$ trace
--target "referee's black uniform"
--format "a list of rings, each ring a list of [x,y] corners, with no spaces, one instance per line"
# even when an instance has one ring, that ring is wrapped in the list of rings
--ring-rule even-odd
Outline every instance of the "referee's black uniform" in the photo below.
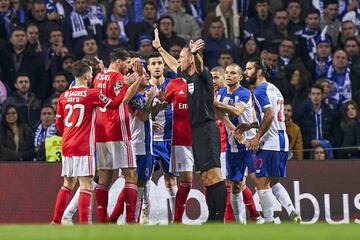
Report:
[[[186,79],[188,92],[187,99],[190,123],[192,131],[192,147],[195,164],[195,170],[202,172],[215,168],[221,168],[220,161],[220,132],[215,120],[215,114],[213,102],[214,100],[214,93],[212,76],[209,71],[205,69],[200,73],[195,73],[191,76],[186,72],[180,70],[180,67],[178,70],[178,76]],[[223,180],[220,182],[206,187],[207,188],[209,215],[208,221],[223,221],[226,201],[226,188]]]

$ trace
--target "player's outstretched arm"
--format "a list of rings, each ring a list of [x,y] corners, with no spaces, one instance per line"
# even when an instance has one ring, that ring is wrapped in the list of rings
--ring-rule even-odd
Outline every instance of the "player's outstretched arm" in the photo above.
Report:
[[[236,104],[235,102],[235,106],[231,106],[227,104],[225,104],[217,100],[214,100],[214,107],[219,110],[231,115],[234,116],[238,117],[246,110],[246,106],[243,104],[237,102]]]
[[[205,44],[204,40],[200,39],[194,42],[191,39],[189,46],[191,54],[193,54],[194,58],[193,64],[194,64],[197,74],[203,72],[204,68],[203,60],[199,53],[198,52],[202,49],[204,48]]]
[[[237,132],[236,133],[236,128],[230,120],[225,114],[224,112],[217,109],[215,109],[215,112],[216,118],[223,122],[226,128],[228,128],[231,132],[231,133],[237,141],[241,144],[245,144],[245,140],[246,141],[244,137],[241,133]]]
[[[154,49],[158,50],[165,62],[173,72],[177,73],[177,68],[178,70],[179,65],[178,61],[164,49],[162,48],[159,37],[158,29],[156,28],[154,31],[154,35],[155,37],[153,41],[152,42]]]

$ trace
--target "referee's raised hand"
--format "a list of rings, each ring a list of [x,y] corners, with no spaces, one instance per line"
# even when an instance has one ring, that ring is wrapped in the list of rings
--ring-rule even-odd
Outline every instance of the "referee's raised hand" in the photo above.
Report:
[[[154,49],[158,50],[161,46],[160,40],[159,37],[158,29],[156,27],[154,30],[154,41],[153,39],[152,44],[154,48]]]
[[[189,47],[192,54],[196,53],[202,49],[204,48],[205,44],[204,40],[200,39],[194,42],[193,40],[190,40]]]

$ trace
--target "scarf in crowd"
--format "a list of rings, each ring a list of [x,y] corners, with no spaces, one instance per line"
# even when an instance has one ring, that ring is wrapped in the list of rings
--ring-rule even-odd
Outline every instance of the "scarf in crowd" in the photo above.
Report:
[[[97,4],[96,6],[91,6],[88,8],[88,12],[87,15],[90,21],[90,24],[93,25],[98,25],[102,26],[103,25],[104,17],[105,14],[103,8],[102,9],[101,5]]]
[[[86,17],[86,15],[81,15],[75,11],[72,11],[70,17],[72,28],[72,36],[73,38],[77,38],[88,35],[84,21]]]
[[[163,0],[156,0],[157,12],[157,17],[159,18],[165,14],[166,12],[166,8]]]
[[[312,0],[312,3],[314,7],[320,11],[321,16],[323,15],[324,11],[324,1],[326,0]]]
[[[37,147],[41,145],[45,140],[45,139],[54,135],[55,135],[56,131],[56,128],[55,123],[52,123],[49,127],[45,128],[44,129],[42,125],[41,122],[37,128],[36,127],[35,134],[35,139],[34,143],[35,147]]]
[[[322,63],[316,55],[315,60],[316,67],[315,69],[315,73],[316,79],[322,78],[326,76],[327,73],[332,62],[330,56],[326,59]],[[324,64],[323,65],[323,66],[320,65]]]
[[[347,8],[353,0],[339,0],[338,3],[338,20],[341,21],[348,11],[347,12]]]
[[[191,12],[191,14],[196,20],[199,24],[201,26],[203,26],[204,22],[203,5],[203,1],[201,0],[197,0],[196,4],[194,4],[189,1],[189,5]]]
[[[114,21],[118,23],[120,29],[120,33],[119,37],[120,41],[125,43],[129,41],[129,39],[126,34],[125,27],[127,25],[128,21],[129,21],[127,16],[125,16],[123,20],[119,21],[116,18],[112,13],[111,17],[111,21]]]
[[[143,3],[145,1],[141,0],[135,0],[133,1],[134,7],[134,16],[135,14],[134,18],[135,22],[140,22],[144,20],[143,13],[142,15]]]
[[[330,96],[333,101],[339,106],[336,107],[339,107],[344,103],[352,99],[352,92],[350,76],[350,69],[351,68],[347,67],[344,74],[344,80],[340,79],[339,78],[335,71],[333,65],[330,65],[326,78],[330,81],[331,85],[331,91]]]
[[[10,36],[12,29],[12,25],[10,17],[11,17],[11,12],[10,10],[4,13],[0,13],[0,20],[3,20],[5,24],[4,23],[7,32],[8,34],[8,36]]]
[[[315,59],[316,51],[316,43],[315,39],[321,32],[321,28],[314,30],[311,29],[307,27],[306,28],[302,30],[297,33],[296,34],[306,39],[307,47],[309,54],[310,58],[313,60]]]

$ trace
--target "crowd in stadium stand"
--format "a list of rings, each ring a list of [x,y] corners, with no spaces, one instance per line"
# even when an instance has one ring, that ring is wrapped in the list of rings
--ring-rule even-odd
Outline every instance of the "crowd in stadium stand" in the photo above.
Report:
[[[44,141],[48,137],[56,134],[54,110],[60,94],[66,90],[74,79],[71,73],[72,62],[87,56],[97,56],[107,67],[109,54],[115,47],[136,51],[145,65],[147,56],[154,51],[152,43],[154,28],[158,28],[162,46],[176,58],[189,40],[203,38],[206,45],[203,53],[205,66],[210,69],[219,66],[223,68],[232,63],[236,63],[245,68],[247,60],[255,56],[261,57],[269,67],[268,80],[280,89],[286,102],[285,106],[286,124],[294,159],[305,159],[358,158],[360,151],[360,115],[358,106],[360,102],[360,59],[359,55],[360,1],[354,0],[163,0],[0,0],[0,104],[1,112],[0,135],[0,159],[10,161],[44,161]],[[175,76],[168,70],[167,76]]]

